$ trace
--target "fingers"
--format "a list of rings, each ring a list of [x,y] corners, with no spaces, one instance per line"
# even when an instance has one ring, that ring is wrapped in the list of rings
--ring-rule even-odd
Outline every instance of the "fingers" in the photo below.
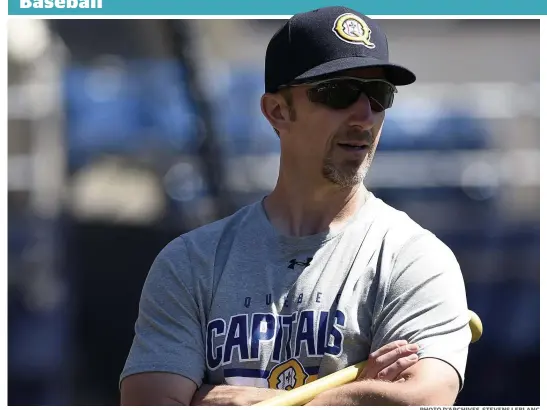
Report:
[[[397,359],[394,363],[385,368],[378,373],[377,377],[379,380],[392,381],[396,380],[399,375],[404,371],[409,368],[413,365],[418,361],[418,354],[411,354],[411,355]]]
[[[378,379],[389,381],[395,380],[399,374],[410,367],[418,361],[418,357],[417,353],[419,349],[418,344],[410,344],[402,339],[388,344],[382,347],[369,355],[366,366],[359,378]]]
[[[371,360],[373,361],[377,359],[383,355],[390,352],[399,347],[403,347],[409,344],[406,340],[397,340],[386,345],[373,352],[369,355],[369,363]]]

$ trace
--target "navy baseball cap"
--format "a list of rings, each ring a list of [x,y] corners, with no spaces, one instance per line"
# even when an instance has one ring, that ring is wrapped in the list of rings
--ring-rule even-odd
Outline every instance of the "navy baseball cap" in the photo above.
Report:
[[[265,92],[276,92],[281,87],[291,84],[308,82],[316,78],[324,77],[343,70],[371,67],[382,67],[388,81],[397,86],[412,84],[417,78],[408,68],[389,62],[388,39],[377,23],[368,17],[354,10],[339,6],[322,8],[294,15],[274,34],[267,47],[265,62]]]

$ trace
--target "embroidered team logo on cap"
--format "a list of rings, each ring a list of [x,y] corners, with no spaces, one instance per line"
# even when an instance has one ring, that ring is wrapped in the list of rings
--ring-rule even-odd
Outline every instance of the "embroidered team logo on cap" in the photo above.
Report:
[[[370,49],[375,48],[375,44],[371,41],[371,30],[363,19],[351,13],[347,13],[339,16],[334,23],[333,31],[343,41],[354,44],[361,44]]]

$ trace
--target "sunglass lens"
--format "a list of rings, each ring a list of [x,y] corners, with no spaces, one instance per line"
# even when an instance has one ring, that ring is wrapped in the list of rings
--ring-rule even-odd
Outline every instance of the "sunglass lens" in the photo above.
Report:
[[[370,82],[362,84],[361,88],[364,94],[368,96],[371,103],[371,108],[375,111],[379,112],[391,107],[393,103],[395,89],[389,84],[381,81],[377,81],[375,82]]]
[[[356,84],[340,81],[333,81],[324,83],[312,88],[308,92],[308,96],[311,102],[319,103],[334,109],[343,109],[347,108],[356,102],[360,96],[362,92]]]
[[[356,102],[362,93],[368,97],[371,105],[371,109],[376,112],[381,112],[392,106],[394,95],[394,88],[389,84],[382,81],[377,81],[363,82],[347,80],[334,80],[322,83],[308,90],[308,97],[311,102],[323,104],[333,109],[343,109],[347,108]]]

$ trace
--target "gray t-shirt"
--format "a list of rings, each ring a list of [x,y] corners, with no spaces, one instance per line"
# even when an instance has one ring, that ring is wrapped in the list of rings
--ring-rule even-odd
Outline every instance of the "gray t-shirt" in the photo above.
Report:
[[[459,266],[451,250],[430,232],[422,228],[403,213],[394,209],[370,194],[366,203],[341,230],[305,237],[288,237],[279,234],[269,222],[261,201],[243,208],[229,217],[194,230],[175,239],[164,248],[153,263],[143,289],[133,343],[120,379],[132,374],[153,371],[176,373],[192,380],[197,384],[228,384],[291,389],[366,359],[371,352],[392,341],[403,339],[420,344],[419,358],[432,357],[446,361],[457,370],[462,387],[471,336],[464,283]]]

